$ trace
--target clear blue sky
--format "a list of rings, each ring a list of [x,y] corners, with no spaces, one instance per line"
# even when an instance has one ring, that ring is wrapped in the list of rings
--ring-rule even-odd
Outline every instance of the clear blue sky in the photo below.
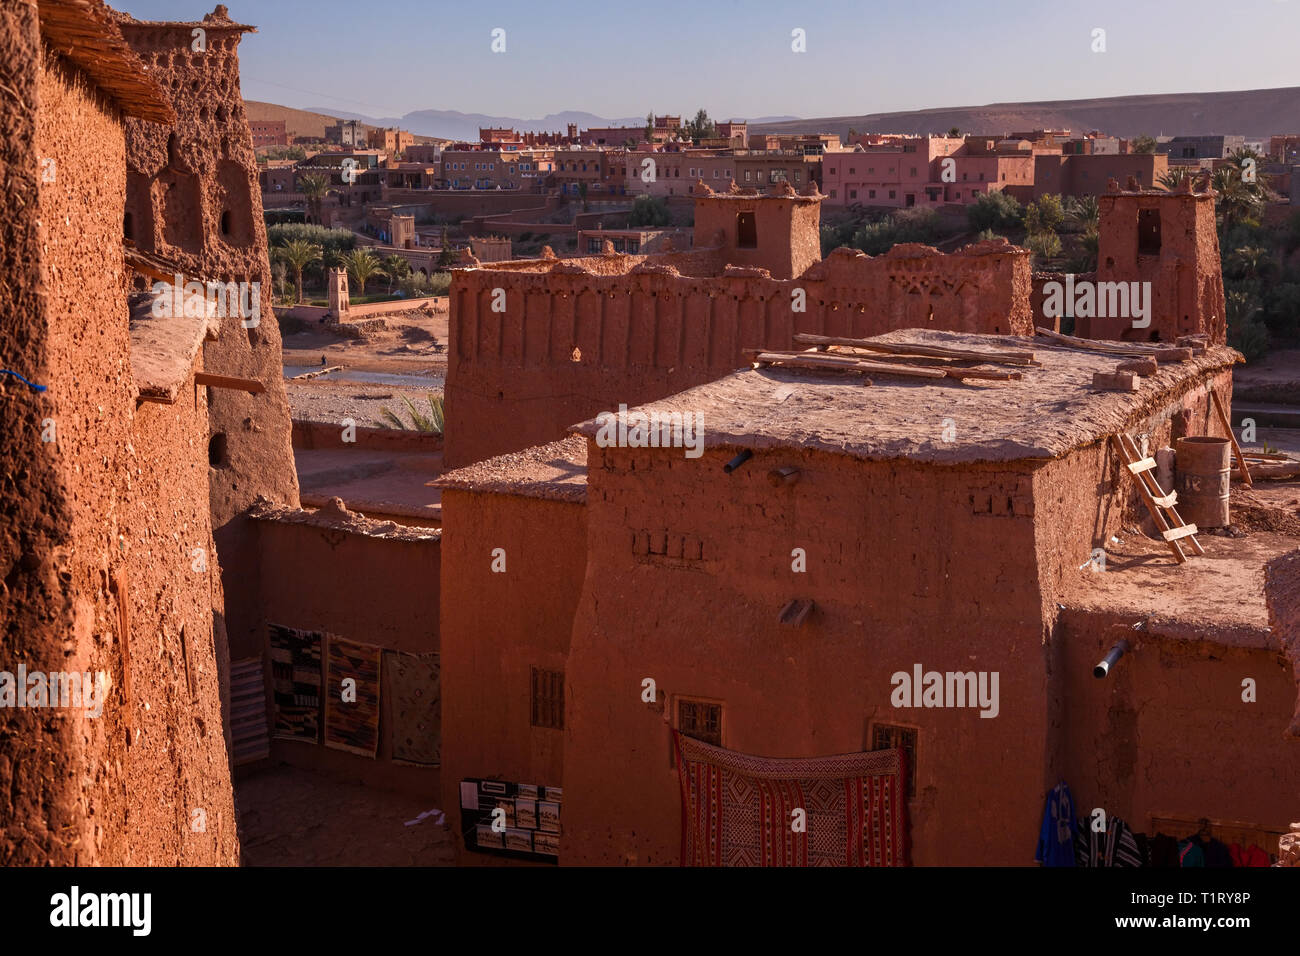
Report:
[[[581,0],[559,3],[511,0],[474,4],[416,0],[228,0],[231,16],[259,27],[241,46],[244,96],[251,99],[395,117],[416,109],[446,109],[530,118],[565,110],[584,110],[604,116],[642,116],[647,112],[690,113],[702,106],[715,118],[750,118],[767,115],[826,116],[936,107],[1148,93],[1215,91],[1300,85],[1300,0],[1087,0],[988,0],[960,3],[949,0],[813,0],[800,4],[767,0]],[[109,0],[141,19],[200,20],[217,0]],[[807,53],[791,52],[791,30],[806,30]],[[491,31],[506,30],[506,53],[491,52]],[[1092,53],[1092,30],[1106,29],[1106,53]]]

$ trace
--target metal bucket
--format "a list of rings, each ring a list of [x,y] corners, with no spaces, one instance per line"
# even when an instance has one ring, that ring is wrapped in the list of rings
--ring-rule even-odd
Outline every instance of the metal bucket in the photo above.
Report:
[[[1197,436],[1180,438],[1175,441],[1176,459],[1175,488],[1178,496],[1177,507],[1184,520],[1201,528],[1217,528],[1229,525],[1229,505],[1231,444],[1228,438]]]

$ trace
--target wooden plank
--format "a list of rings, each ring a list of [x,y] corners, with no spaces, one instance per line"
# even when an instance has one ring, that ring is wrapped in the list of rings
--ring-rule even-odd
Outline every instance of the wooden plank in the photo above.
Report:
[[[1169,530],[1169,525],[1145,484],[1141,479],[1143,472],[1135,476],[1140,494],[1147,506],[1158,528],[1162,532]],[[1125,442],[1127,436],[1117,434],[1111,436],[1113,442],[1117,449],[1121,461],[1127,465],[1132,463],[1132,459],[1137,456],[1130,454]],[[1166,542],[1178,564],[1185,563],[1186,557],[1176,540],[1167,540]]]
[[[798,333],[794,335],[794,341],[806,344],[825,346],[836,345],[853,347],[885,354],[913,355],[1026,366],[1041,364],[1036,362],[1034,353],[1023,351],[985,351],[916,344],[883,343],[867,339],[823,336],[807,333]]]
[[[742,351],[757,356],[765,355],[780,355],[792,358],[812,358],[838,362],[848,368],[864,368],[886,374],[888,368],[911,369],[920,370],[920,374],[904,371],[897,373],[914,377],[964,379],[980,379],[1000,381],[1022,380],[1023,373],[1016,371],[969,369],[959,367],[911,364],[906,358],[890,358],[886,356],[858,356],[850,354],[815,351],[785,352],[749,348]]]
[[[1164,508],[1170,508],[1177,504],[1177,495],[1176,491],[1172,491],[1162,497],[1152,499],[1161,507]]]
[[[1231,426],[1230,421],[1215,391],[1211,386],[1209,393],[1213,407],[1221,424],[1225,429],[1235,454],[1243,482],[1248,488],[1253,487],[1251,474]]]
[[[856,360],[851,358],[809,353],[784,353],[762,352],[754,359],[759,362],[778,363],[793,367],[828,368],[838,368],[853,371],[866,371],[887,375],[932,379],[942,379],[948,377],[943,370],[903,366],[893,366]]]
[[[1135,475],[1140,472],[1149,470],[1158,467],[1155,459],[1148,457],[1135,462],[1129,463],[1127,467]]]
[[[1073,348],[1089,351],[1138,357],[1146,356],[1153,357],[1158,361],[1184,361],[1193,357],[1193,351],[1187,348],[1163,347],[1138,343],[1127,343],[1080,338],[1056,332],[1040,327],[1036,327],[1037,333],[1047,338]]]
[[[245,391],[255,394],[265,392],[265,385],[258,380],[226,376],[203,372],[196,372],[194,380],[197,385]]]
[[[1197,534],[1197,527],[1193,524],[1171,529],[1162,533],[1165,541],[1172,541]]]

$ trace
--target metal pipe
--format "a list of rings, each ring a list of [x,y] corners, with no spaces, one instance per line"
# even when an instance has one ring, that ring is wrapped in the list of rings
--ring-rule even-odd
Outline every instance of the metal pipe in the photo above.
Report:
[[[730,474],[742,465],[752,457],[753,453],[751,449],[745,449],[738,454],[724,466],[724,472]]]
[[[1100,679],[1106,677],[1110,669],[1130,648],[1129,643],[1121,638],[1109,651],[1103,660],[1095,666],[1093,671],[1094,677]]]

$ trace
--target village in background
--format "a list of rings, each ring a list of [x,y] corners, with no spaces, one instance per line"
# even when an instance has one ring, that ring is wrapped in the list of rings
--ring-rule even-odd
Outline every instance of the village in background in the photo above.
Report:
[[[637,124],[542,131],[490,126],[461,141],[243,99],[237,50],[258,35],[221,5],[198,21],[141,21],[95,0],[34,0],[0,9],[5,176],[12,211],[0,225],[1,290],[0,575],[0,860],[9,865],[974,865],[1189,866],[1300,865],[1300,227],[1300,112],[1279,128],[942,128],[916,124],[869,132],[837,120],[748,121],[656,102]]]

